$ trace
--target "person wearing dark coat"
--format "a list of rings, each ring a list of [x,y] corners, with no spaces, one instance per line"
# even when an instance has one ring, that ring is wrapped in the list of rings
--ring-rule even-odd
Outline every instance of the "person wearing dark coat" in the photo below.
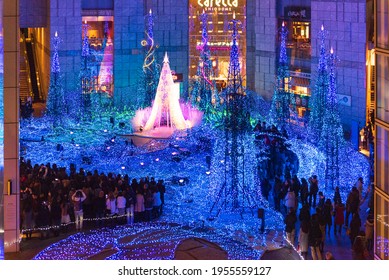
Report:
[[[340,187],[336,186],[333,200],[334,204],[334,205],[339,204],[343,203],[342,202],[342,201],[339,188]]]
[[[95,215],[96,221],[96,225],[98,226],[102,226],[104,225],[104,221],[103,218],[105,217],[106,209],[106,201],[105,194],[103,190],[101,190],[98,195],[98,196],[93,198],[92,204]]]
[[[295,234],[295,230],[297,219],[296,213],[294,209],[293,208],[289,208],[288,213],[286,216],[284,221],[285,225],[285,230],[287,238],[292,245],[294,245]]]
[[[304,178],[301,179],[300,196],[302,205],[307,204],[308,204],[308,195],[309,197],[308,183],[306,179]]]
[[[310,186],[309,191],[309,205],[313,207],[314,208],[316,208],[316,202],[318,190],[319,190],[317,177],[318,176],[314,175],[310,178],[309,179]]]
[[[332,224],[332,219],[333,207],[330,199],[326,199],[325,203],[324,204],[322,212],[326,227],[325,232],[326,230],[329,236]]]
[[[350,225],[349,237],[351,242],[351,246],[353,246],[355,239],[358,235],[360,231],[361,225],[361,220],[358,212],[354,213],[351,220]]]
[[[58,196],[54,198],[51,204],[50,214],[51,218],[51,223],[53,227],[53,230],[54,236],[59,236],[61,224],[61,215],[62,217],[61,202],[62,200],[60,196]]]
[[[300,210],[299,217],[299,221],[301,222],[305,221],[310,222],[311,217],[310,212],[309,204],[304,204]]]
[[[351,213],[352,215],[357,212],[358,212],[359,208],[359,204],[360,202],[359,197],[359,193],[356,187],[352,187],[352,189],[350,193],[348,195],[346,202],[345,224],[346,227],[348,227],[349,217]]]
[[[311,250],[311,255],[313,260],[322,260],[322,257],[320,249],[320,245],[322,241],[322,233],[320,229],[318,218],[317,214],[313,214],[311,218],[311,222],[310,229],[308,237],[308,244]]]
[[[267,200],[268,200],[269,193],[271,186],[270,188],[270,184],[267,178],[263,178],[265,179],[261,180],[261,193],[263,197]]]
[[[45,239],[48,238],[49,234],[49,232],[48,228],[50,224],[50,211],[48,207],[48,203],[45,201],[43,201],[39,206],[37,215],[36,220],[36,224],[39,229],[40,227],[41,239]]]

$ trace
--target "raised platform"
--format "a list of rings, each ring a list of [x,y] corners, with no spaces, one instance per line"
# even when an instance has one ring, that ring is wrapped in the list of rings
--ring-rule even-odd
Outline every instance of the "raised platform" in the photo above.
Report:
[[[173,134],[176,130],[174,128],[170,127],[159,127],[152,130],[144,131],[139,131],[132,134],[128,134],[120,135],[121,136],[129,139],[136,147],[140,147],[145,145],[149,143],[153,140],[167,140],[171,138]]]

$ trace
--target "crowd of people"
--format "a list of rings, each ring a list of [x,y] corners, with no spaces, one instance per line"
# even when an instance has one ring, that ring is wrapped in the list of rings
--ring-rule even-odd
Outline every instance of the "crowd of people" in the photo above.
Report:
[[[326,235],[330,235],[332,229],[335,236],[342,235],[342,227],[349,238],[353,253],[353,258],[362,259],[367,257],[367,252],[372,249],[373,237],[373,214],[371,209],[364,225],[359,214],[360,207],[372,192],[370,188],[363,194],[363,179],[359,178],[355,185],[351,189],[346,201],[342,201],[339,188],[335,188],[333,198],[328,198],[320,191],[318,177],[314,174],[309,179],[296,177],[297,167],[296,159],[288,151],[286,141],[288,137],[286,131],[280,131],[274,126],[269,126],[264,122],[258,121],[254,129],[256,139],[266,146],[268,160],[264,161],[260,167],[261,187],[261,192],[265,199],[272,200],[275,210],[280,211],[284,216],[286,237],[290,243],[298,247],[302,255],[306,259],[310,250],[312,259],[332,259],[333,255],[329,252],[324,254]],[[370,195],[368,208],[372,209],[374,196]]]
[[[55,164],[38,164],[32,165],[30,160],[25,161],[22,157],[20,162],[21,218],[22,229],[27,239],[31,239],[33,231],[39,231],[42,238],[46,238],[52,233],[57,237],[61,231],[66,231],[74,224],[76,230],[82,230],[84,221],[90,221],[95,226],[101,226],[148,221],[159,217],[162,213],[164,201],[165,187],[163,180],[156,180],[152,177],[136,178],[131,179],[126,175],[93,171],[85,171],[82,167],[77,171],[75,165],[71,164],[68,173],[65,167],[59,167]]]
[[[289,242],[298,248],[304,258],[307,259],[309,251],[312,259],[323,259],[326,236],[330,236],[332,229],[334,236],[342,236],[342,227],[349,238],[354,259],[365,259],[369,257],[369,251],[372,250],[373,238],[373,230],[372,195],[370,196],[369,201],[370,212],[364,224],[362,224],[360,213],[360,208],[371,193],[370,188],[366,191],[364,196],[362,195],[363,179],[359,178],[357,182],[350,191],[345,202],[343,202],[340,193],[339,187],[336,187],[332,198],[326,198],[322,191],[318,191],[318,177],[314,175],[308,180],[309,186],[304,178],[300,182],[295,175],[291,180],[286,179],[284,183],[276,180],[273,191],[275,197],[274,202],[281,212],[285,214],[284,220],[286,236]]]

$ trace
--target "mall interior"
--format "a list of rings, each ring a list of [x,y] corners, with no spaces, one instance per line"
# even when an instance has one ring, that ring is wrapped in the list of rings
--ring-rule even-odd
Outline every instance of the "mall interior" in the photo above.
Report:
[[[31,101],[35,114],[39,115],[45,108],[49,90],[54,37],[60,37],[59,55],[65,91],[76,91],[78,85],[74,83],[80,72],[82,43],[86,36],[90,48],[96,55],[91,67],[93,82],[91,90],[108,97],[118,108],[136,103],[139,97],[131,91],[138,78],[138,66],[144,61],[145,29],[145,17],[151,13],[155,20],[153,29],[157,61],[162,61],[165,53],[169,54],[170,65],[179,84],[181,97],[186,98],[190,79],[196,75],[202,34],[201,26],[198,22],[200,15],[205,12],[209,21],[209,45],[215,84],[221,92],[227,83],[231,44],[228,23],[233,14],[242,24],[239,33],[240,62],[244,86],[260,95],[265,100],[270,102],[273,96],[278,57],[280,51],[278,31],[284,23],[288,31],[286,44],[291,78],[294,82],[289,86],[297,109],[297,122],[309,113],[312,82],[315,77],[320,53],[320,31],[323,25],[327,31],[326,44],[334,49],[338,58],[337,71],[338,106],[346,140],[358,151],[374,162],[372,181],[374,185],[374,260],[388,260],[389,216],[389,0],[190,0],[186,1],[156,0],[129,1],[125,0],[0,0],[1,52],[0,66],[4,81],[0,93],[1,107],[4,112],[0,125],[3,131],[0,170],[0,232],[6,245],[0,249],[0,255],[6,252],[16,252],[20,250],[19,238],[20,233],[19,140],[20,106]],[[374,137],[363,141],[366,126],[372,127]]]

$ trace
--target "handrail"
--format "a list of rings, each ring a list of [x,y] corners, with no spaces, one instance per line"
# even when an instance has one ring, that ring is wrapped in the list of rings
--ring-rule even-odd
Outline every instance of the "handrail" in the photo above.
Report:
[[[26,39],[23,33],[22,34],[21,32],[20,37],[22,41],[23,42],[21,46],[23,49],[21,50],[23,54],[24,63],[26,66],[26,71],[28,83],[28,87],[29,93],[28,91],[28,96],[31,97],[33,96],[31,80],[30,71],[30,67],[27,58],[27,52],[25,44],[26,44]],[[19,82],[20,84],[20,81]]]
[[[33,56],[36,73],[37,84],[39,92],[39,96],[40,100],[44,101],[44,97],[42,88],[41,77],[40,65],[39,64],[36,56],[35,41],[34,34],[31,34],[31,41],[33,52]]]

